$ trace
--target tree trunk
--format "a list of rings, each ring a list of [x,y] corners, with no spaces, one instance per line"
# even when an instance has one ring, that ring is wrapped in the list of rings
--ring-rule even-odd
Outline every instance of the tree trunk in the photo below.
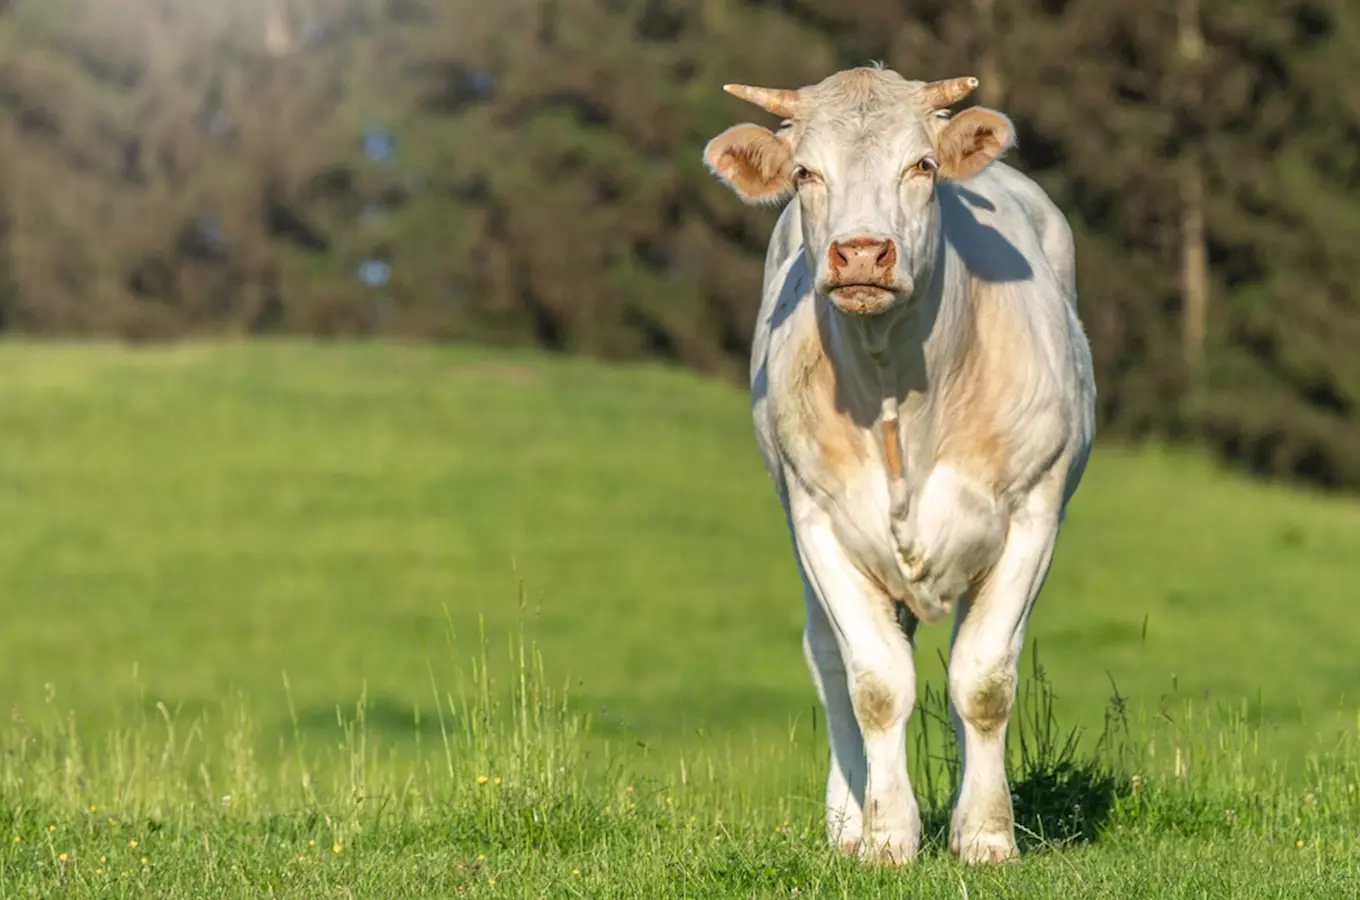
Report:
[[[1197,126],[1202,100],[1202,88],[1200,63],[1203,56],[1203,38],[1199,23],[1199,0],[1178,0],[1179,49],[1183,64],[1182,73],[1184,80],[1180,94],[1185,100],[1182,116],[1192,135],[1183,152],[1180,191],[1181,219],[1181,279],[1183,310],[1183,353],[1188,371],[1193,374],[1202,365],[1207,325],[1209,290],[1209,278],[1204,216],[1204,189]]]

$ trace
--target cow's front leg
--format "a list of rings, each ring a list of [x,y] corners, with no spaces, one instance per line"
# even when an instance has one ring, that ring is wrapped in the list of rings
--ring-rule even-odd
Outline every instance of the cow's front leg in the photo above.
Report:
[[[962,784],[952,818],[949,849],[967,862],[1001,861],[1017,854],[1012,803],[1005,768],[1005,738],[1016,690],[1019,660],[1029,614],[1049,569],[1058,528],[1058,516],[1019,511],[1011,523],[1006,542],[997,564],[972,598],[961,603],[957,611],[949,667],[949,684],[952,709],[962,754]]]
[[[861,738],[865,776],[861,783],[848,778],[851,791],[857,792],[862,816],[860,841],[857,849],[860,857],[899,865],[912,859],[919,849],[921,828],[919,811],[906,768],[906,725],[915,702],[915,678],[911,647],[898,625],[889,598],[852,565],[826,522],[815,517],[796,526],[797,544],[805,575],[841,655],[844,683]],[[839,811],[828,808],[828,828]]]

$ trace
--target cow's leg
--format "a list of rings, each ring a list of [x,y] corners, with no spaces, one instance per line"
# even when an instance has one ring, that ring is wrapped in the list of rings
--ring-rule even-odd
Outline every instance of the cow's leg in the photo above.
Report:
[[[866,770],[859,807],[863,810],[860,857],[899,864],[914,858],[920,843],[920,816],[906,767],[906,724],[915,702],[915,679],[911,646],[899,627],[889,598],[852,565],[825,521],[803,522],[797,528],[797,541],[804,572],[839,648],[851,708],[860,731]],[[860,787],[851,780],[852,793]]]
[[[833,629],[813,590],[809,586],[805,591],[806,621],[804,632],[804,653],[825,712],[830,744],[830,765],[825,794],[827,836],[833,845],[852,851],[858,847],[862,836],[862,811],[859,800],[864,795],[865,775],[864,749],[847,682],[845,665]]]
[[[1057,516],[1020,512],[1014,518],[997,564],[971,597],[958,605],[949,666],[949,687],[954,720],[963,756],[962,785],[951,823],[950,850],[968,862],[1000,861],[1016,854],[1013,809],[1005,768],[1005,738],[1014,699],[1026,623],[1051,562],[1058,527]]]

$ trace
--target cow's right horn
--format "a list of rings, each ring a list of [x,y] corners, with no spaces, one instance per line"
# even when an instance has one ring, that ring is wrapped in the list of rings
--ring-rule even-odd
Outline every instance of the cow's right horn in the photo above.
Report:
[[[794,115],[800,97],[796,90],[766,88],[736,84],[728,84],[723,86],[724,91],[738,98],[753,104],[781,118],[788,118]]]
[[[979,82],[977,78],[971,76],[928,82],[922,89],[926,103],[933,109],[943,109],[961,100],[977,88]]]

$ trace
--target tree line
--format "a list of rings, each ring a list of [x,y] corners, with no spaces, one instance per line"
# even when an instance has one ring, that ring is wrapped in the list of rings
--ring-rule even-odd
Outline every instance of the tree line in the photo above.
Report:
[[[1035,177],[1067,213],[1077,236],[1080,311],[1093,344],[1104,433],[1195,442],[1261,475],[1347,488],[1360,487],[1360,356],[1354,353],[1360,238],[1360,103],[1350,65],[1360,51],[1356,3],[1322,0],[502,0],[490,5],[414,0],[244,0],[215,4],[152,0],[0,0],[0,328],[12,332],[161,340],[202,333],[384,334],[435,340],[536,345],[608,359],[660,358],[735,381],[744,377],[766,239],[776,212],[740,206],[701,168],[703,142],[730,124],[762,115],[721,92],[726,81],[797,88],[843,67],[881,60],[909,77],[979,76],[978,102],[1007,112],[1019,130],[1012,162]]]

